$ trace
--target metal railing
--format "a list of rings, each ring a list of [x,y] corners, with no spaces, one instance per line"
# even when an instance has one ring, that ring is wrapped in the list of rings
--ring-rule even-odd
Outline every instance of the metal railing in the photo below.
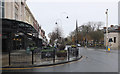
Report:
[[[27,54],[26,50],[18,50],[12,51],[7,54],[6,55],[6,57],[4,57],[5,55],[4,56],[3,54],[2,62],[4,63],[3,66],[4,67],[10,66],[17,67],[21,67],[25,66],[26,68],[26,66],[41,65],[45,65],[54,64],[58,63],[67,62],[78,59],[79,57],[80,59],[80,49],[78,48],[69,48],[66,50],[58,50],[55,48],[49,48],[47,49],[43,49],[45,50],[38,49],[31,51],[28,53]],[[8,62],[5,63],[6,59]]]

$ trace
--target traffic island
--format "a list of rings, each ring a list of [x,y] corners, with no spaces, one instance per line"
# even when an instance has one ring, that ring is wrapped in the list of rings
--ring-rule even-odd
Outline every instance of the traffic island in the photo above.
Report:
[[[33,51],[28,53],[27,54],[25,50],[12,52],[7,55],[9,55],[8,58],[4,58],[3,56],[3,58],[8,60],[9,57],[9,61],[8,65],[2,65],[2,68],[24,68],[38,66],[47,66],[51,65],[62,64],[78,60],[83,57],[81,55],[80,57],[79,49],[77,48],[70,48],[67,50],[58,50],[54,48],[51,48],[47,49],[42,49],[40,52],[36,51],[38,52]]]
[[[4,68],[14,68],[12,69],[17,68],[29,68],[40,67],[53,66],[57,65],[64,64],[76,61],[81,60],[79,59],[83,58],[83,56],[80,56],[79,58],[68,61],[61,62],[48,64],[36,65],[23,66],[17,67],[10,65],[12,66],[1,67]]]

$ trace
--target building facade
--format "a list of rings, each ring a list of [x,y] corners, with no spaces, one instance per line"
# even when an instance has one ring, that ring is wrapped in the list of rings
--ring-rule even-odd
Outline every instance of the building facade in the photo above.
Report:
[[[120,27],[120,0],[118,3],[118,23]],[[118,47],[120,48],[120,32],[119,35],[119,39],[118,37],[119,41],[119,43],[118,41],[119,45]]]
[[[3,9],[2,10],[2,18],[6,18],[15,20],[24,21],[25,21],[25,12],[26,0],[16,1],[18,0],[11,0],[11,2],[8,2],[8,0],[2,0]]]
[[[39,32],[41,32],[38,34],[42,35],[44,33],[41,28],[38,27],[41,27],[33,15],[26,3],[26,0],[0,0],[0,9],[3,11],[0,11],[1,15],[2,15],[1,18],[14,19],[12,20],[22,21],[26,23],[30,24]],[[39,37],[43,37],[44,40],[44,37],[42,36]]]
[[[34,24],[36,21],[28,6],[26,4],[25,9],[25,15],[26,13],[25,18],[25,22],[26,22],[32,25],[33,27],[34,25]]]
[[[42,46],[43,41],[46,40],[46,37],[45,37],[45,31],[42,30],[41,27],[31,12],[28,6],[27,7],[26,0],[9,0],[9,3],[8,0],[0,0],[0,9],[3,10],[0,12],[2,16],[0,18],[4,19],[6,21],[13,23],[15,22],[16,24],[13,24],[12,26],[17,27],[18,28],[18,30],[17,29],[15,29],[16,31],[14,32],[13,31],[8,31],[6,29],[10,29],[10,30],[13,30],[14,28],[11,27],[9,28],[9,24],[8,23],[6,23],[3,21],[4,24],[1,24],[4,25],[3,27],[5,30],[3,31],[4,32],[4,39],[3,39],[4,44],[6,44],[7,45],[7,41],[8,39],[6,39],[6,37],[11,37],[11,36],[7,36],[7,34],[14,34],[15,36],[18,35],[20,33],[24,34],[25,33],[26,35],[24,35],[25,37],[22,37],[22,35],[19,35],[19,36],[21,36],[21,39],[23,38],[24,39],[26,38],[27,39],[28,38],[29,39],[29,37],[32,38],[34,42],[36,42],[37,45],[36,46]],[[18,28],[19,25],[20,27],[24,25],[21,25],[17,23],[25,24],[24,27],[25,28],[25,25],[28,26],[30,25],[32,26],[32,28],[29,27],[29,28],[27,28],[28,30],[25,30],[26,32],[24,32],[24,29],[23,29],[23,31],[22,30],[19,30],[19,29],[22,29],[22,28]],[[17,44],[19,45],[16,45],[17,48],[20,44],[21,41],[19,42],[19,41],[15,41],[15,38],[12,39],[11,42],[13,42],[13,45],[14,45],[14,43],[18,42]],[[31,34],[28,31],[30,31],[30,29],[35,29],[36,31],[35,33],[32,32]],[[27,44],[24,44],[24,42],[21,43],[24,45],[24,48],[26,48],[27,47]],[[7,28],[6,27],[5,25],[7,25]],[[27,42],[25,42],[25,43],[27,43]],[[21,31],[21,32],[18,31]],[[36,33],[36,32],[38,32]],[[34,36],[32,37],[32,36]],[[26,41],[28,41],[26,40]],[[11,21],[12,21],[12,22]],[[22,23],[21,23],[22,22]],[[18,38],[17,38],[18,39]],[[29,42],[28,42],[29,43]],[[41,44],[41,45],[40,45]],[[7,49],[7,48],[6,49]]]
[[[118,25],[115,26],[111,25],[112,26],[108,28],[109,33],[108,34],[108,41],[109,43],[108,44],[110,45],[111,49],[120,49],[120,26]],[[104,28],[105,35],[104,33],[104,44],[106,47],[106,33]]]

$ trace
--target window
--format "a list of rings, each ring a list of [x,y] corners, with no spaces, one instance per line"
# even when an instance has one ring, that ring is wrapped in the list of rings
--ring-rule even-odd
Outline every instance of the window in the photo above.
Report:
[[[18,1],[19,0],[15,0],[15,2],[19,7]]]
[[[27,9],[26,8],[25,14],[26,12],[25,17],[26,15],[26,20],[29,24],[29,13]]]
[[[4,7],[2,7],[2,18],[4,18]]]
[[[109,38],[109,42],[113,42],[112,38]]]
[[[24,5],[24,2],[21,2],[21,5]]]
[[[15,19],[18,19],[18,9],[19,8],[15,7]]]
[[[2,6],[4,6],[4,0],[2,0]]]
[[[2,11],[1,13],[2,8],[1,4],[2,6],[2,4],[1,0],[0,1],[0,17],[1,19]]]
[[[20,14],[22,18],[21,19],[25,18],[23,17],[24,15],[24,6],[25,5],[21,4],[21,14]]]
[[[114,43],[116,43],[116,37],[114,37]]]
[[[1,0],[0,1],[0,17],[1,15],[3,19],[4,16],[4,0],[1,1]]]

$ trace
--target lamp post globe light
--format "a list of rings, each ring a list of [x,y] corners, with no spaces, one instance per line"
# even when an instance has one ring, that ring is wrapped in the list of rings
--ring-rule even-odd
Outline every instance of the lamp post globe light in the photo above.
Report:
[[[76,24],[76,28],[75,31],[76,29],[75,34],[75,44],[77,47],[78,41],[78,22],[76,18],[76,22],[75,26]],[[71,18],[70,17],[69,18],[68,13],[64,12],[62,13],[65,17],[63,18],[67,19]],[[57,22],[54,23],[58,26],[59,23]],[[63,22],[60,20],[59,18],[60,22]]]
[[[55,23],[55,24],[57,27],[57,38],[55,44],[56,46],[58,44],[58,40],[61,39],[60,41],[62,42],[62,38],[58,36],[58,27],[60,26],[62,28],[62,21],[60,18],[58,18]],[[70,16],[65,16],[65,19],[68,19],[69,17]],[[61,25],[60,25],[60,24],[61,24]]]
[[[74,34],[75,38],[75,45],[79,44],[78,43],[78,22],[76,18],[76,24],[75,35]],[[70,18],[66,12],[63,12],[64,15],[65,13],[65,19],[69,19]],[[72,39],[72,38],[71,37],[71,39]]]

